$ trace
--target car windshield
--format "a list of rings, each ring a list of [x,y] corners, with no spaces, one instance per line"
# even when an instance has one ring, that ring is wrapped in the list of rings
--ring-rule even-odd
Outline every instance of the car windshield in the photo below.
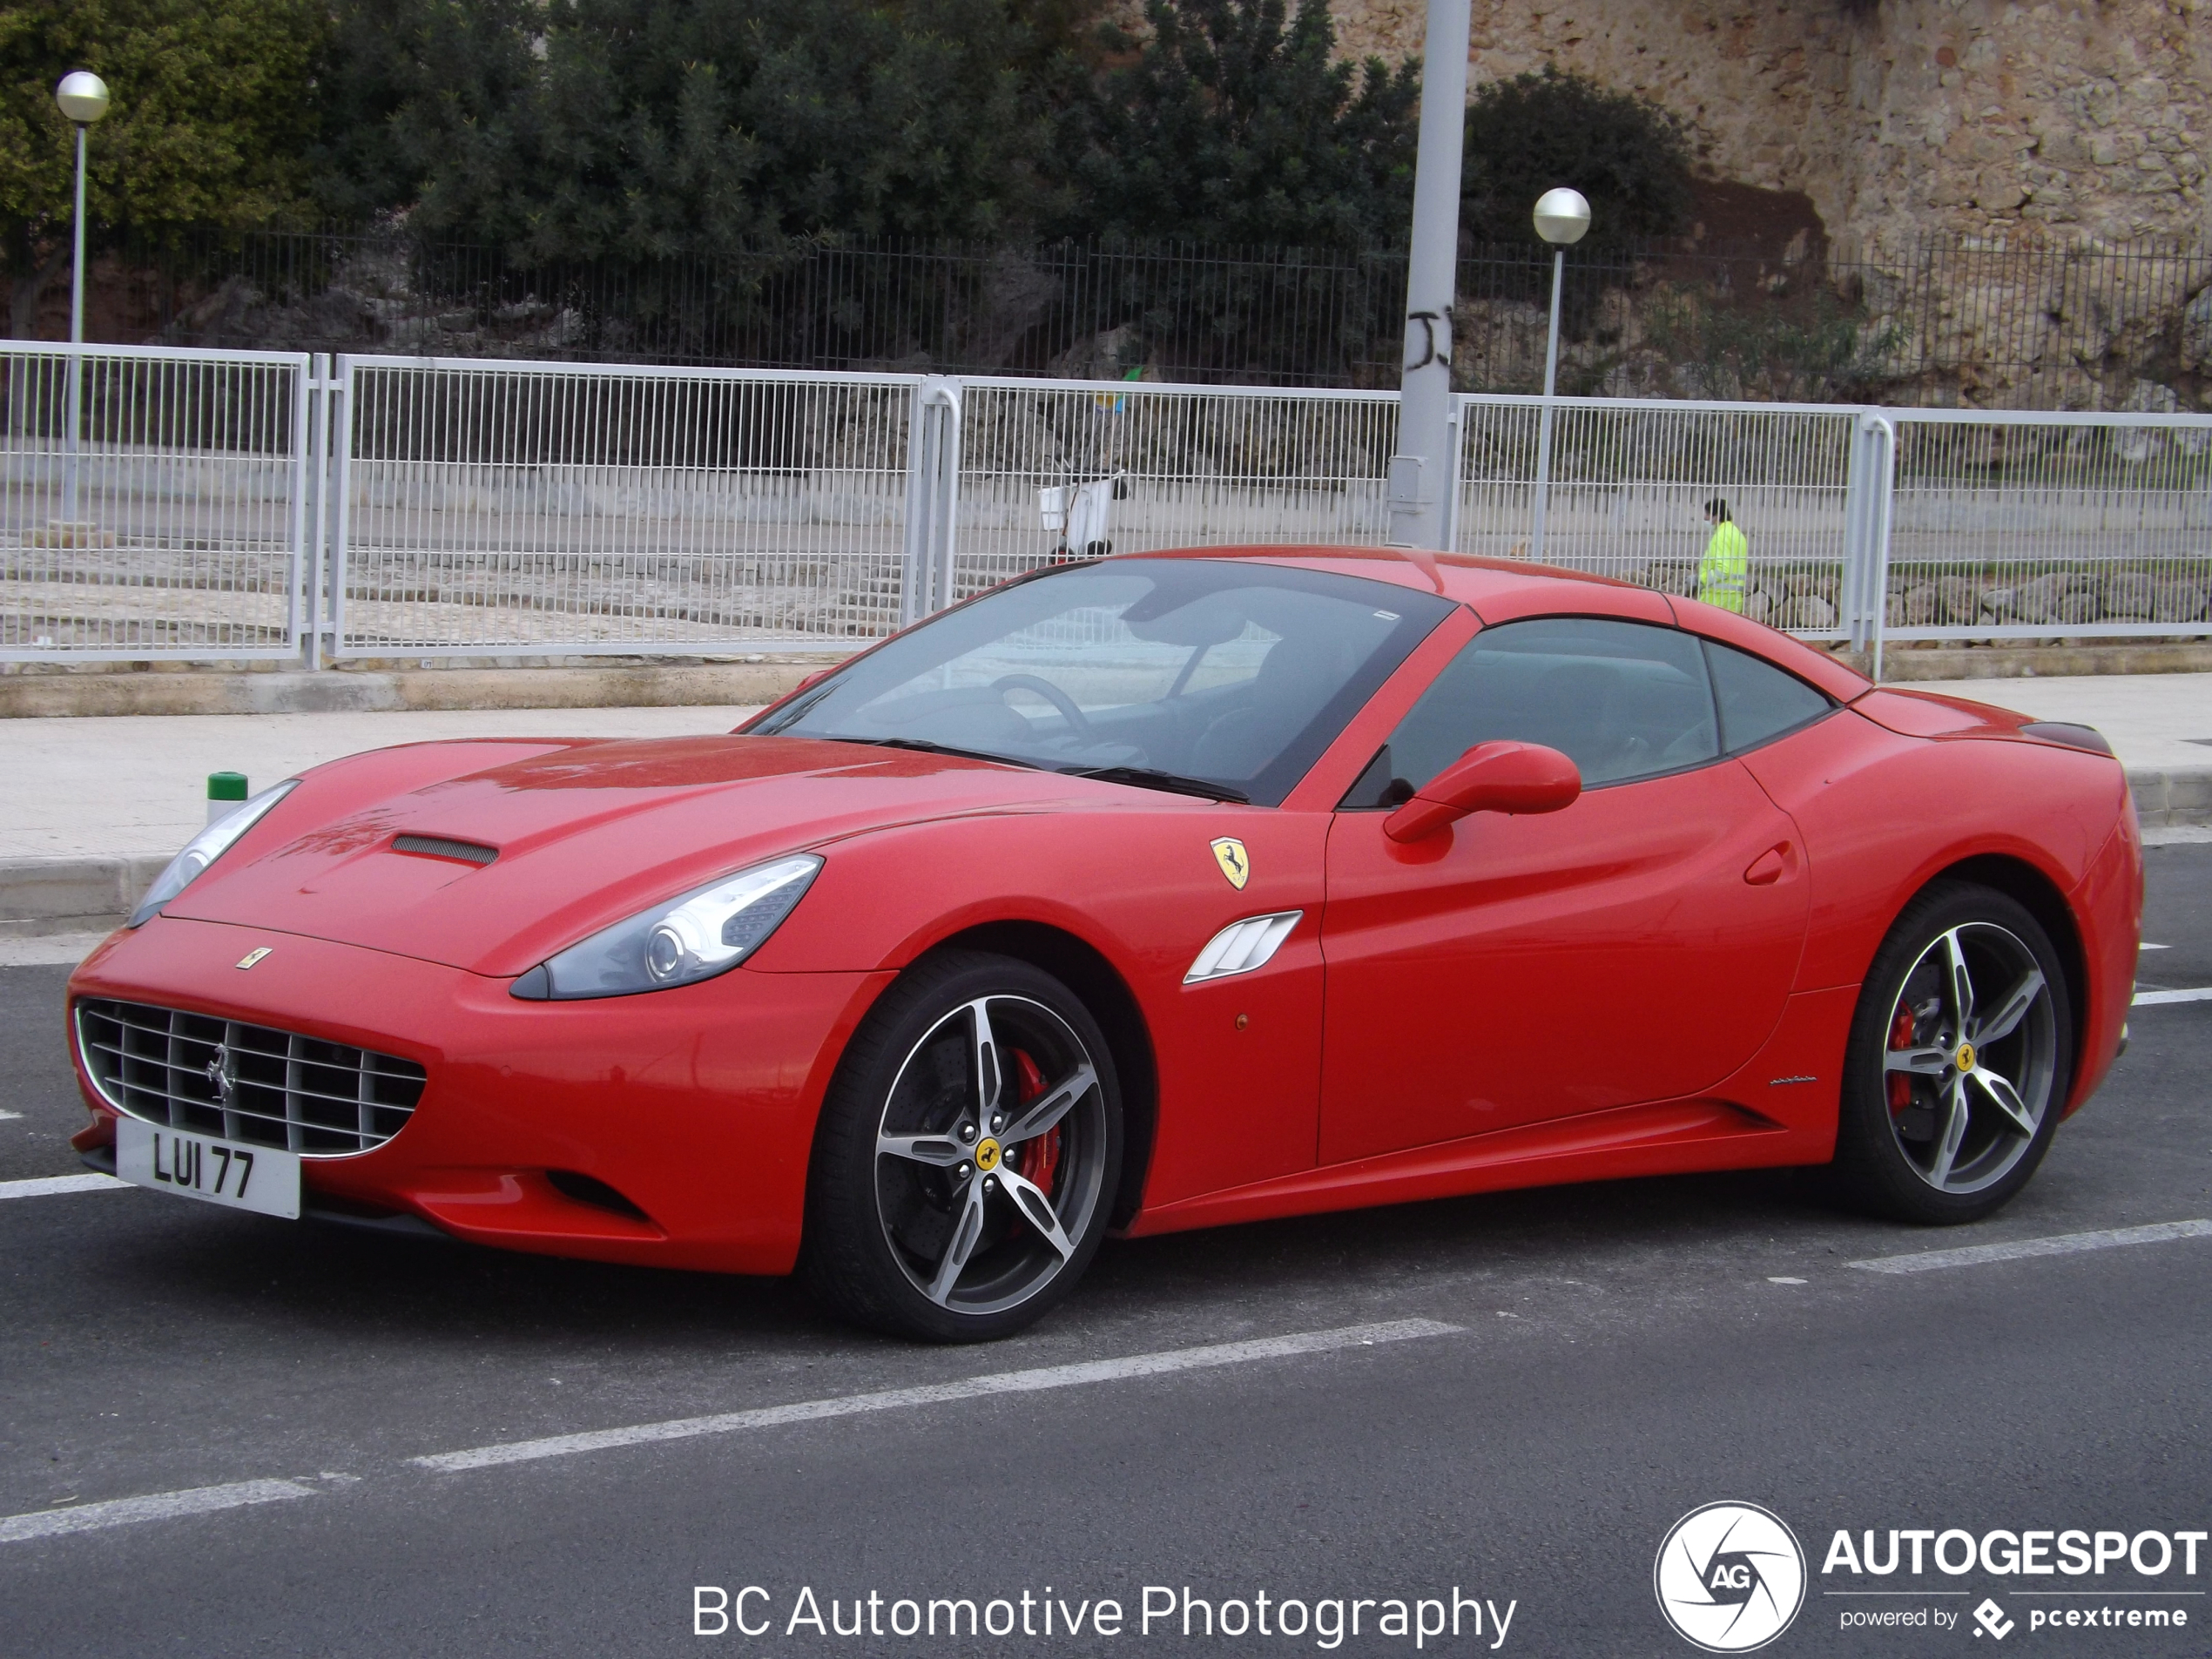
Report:
[[[1222,799],[1276,806],[1409,651],[1452,608],[1443,598],[1391,583],[1250,561],[1127,558],[1067,568],[1012,583],[937,617],[839,671],[748,729],[760,732],[941,749]]]

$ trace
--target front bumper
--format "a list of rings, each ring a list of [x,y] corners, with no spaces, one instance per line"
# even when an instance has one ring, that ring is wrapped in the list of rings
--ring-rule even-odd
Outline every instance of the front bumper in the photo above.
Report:
[[[293,1031],[417,1061],[428,1078],[412,1119],[390,1141],[364,1154],[307,1159],[304,1177],[311,1211],[361,1219],[411,1216],[469,1243],[595,1259],[746,1273],[786,1273],[796,1260],[813,1126],[838,1055],[889,974],[732,972],[695,986],[604,1001],[539,1002],[510,998],[508,981],[388,953],[227,924],[159,918],[105,943],[71,980],[71,1030],[80,995],[174,1007]],[[114,1116],[78,1059],[79,1085],[96,1116]],[[265,945],[272,950],[249,971],[235,965]]]

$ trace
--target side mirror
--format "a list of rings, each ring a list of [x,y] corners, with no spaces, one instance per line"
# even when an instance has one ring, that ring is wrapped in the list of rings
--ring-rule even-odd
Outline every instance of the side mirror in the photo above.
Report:
[[[1579,797],[1582,782],[1575,763],[1565,754],[1546,746],[1514,741],[1495,741],[1475,745],[1436,776],[1419,794],[1391,813],[1383,825],[1385,834],[1399,842],[1417,841],[1472,813],[1488,811],[1519,815],[1555,812],[1568,806]]]

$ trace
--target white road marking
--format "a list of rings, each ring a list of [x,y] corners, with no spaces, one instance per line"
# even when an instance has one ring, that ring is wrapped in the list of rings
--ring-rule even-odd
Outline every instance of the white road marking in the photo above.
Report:
[[[0,1200],[87,1191],[128,1189],[131,1184],[104,1174],[89,1172],[84,1174],[0,1182]]]
[[[2212,1220],[2201,1218],[2019,1241],[1850,1262],[1847,1265],[1865,1271],[1892,1274],[1905,1274],[2002,1261],[2056,1255],[2200,1237],[2212,1237]]]
[[[18,1112],[5,1110],[0,1110],[0,1121],[19,1121],[24,1115]]]
[[[953,1382],[792,1403],[788,1405],[506,1443],[413,1459],[413,1465],[442,1473],[462,1472],[550,1457],[1008,1394],[1032,1393],[1454,1333],[1461,1327],[1427,1319],[1407,1319],[1094,1361],[981,1375]]]
[[[2172,948],[2164,944],[2146,942],[2139,942],[2139,951],[2167,950]]]
[[[1804,1278],[1792,1276],[1768,1276],[1770,1283],[1785,1285],[1800,1285],[1808,1283]]]
[[[245,1506],[317,1495],[317,1488],[287,1480],[260,1480],[85,1504],[0,1518],[0,1544],[213,1512]]]
[[[2212,988],[2194,988],[2179,989],[2136,991],[2132,1000],[2132,1006],[2139,1006],[2212,1001]]]

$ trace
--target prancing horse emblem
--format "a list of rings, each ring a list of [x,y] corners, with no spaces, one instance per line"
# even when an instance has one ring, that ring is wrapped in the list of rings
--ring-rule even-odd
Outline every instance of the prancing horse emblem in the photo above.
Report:
[[[1239,839],[1224,837],[1211,841],[1211,849],[1223,873],[1232,887],[1241,891],[1246,885],[1251,872],[1245,846]]]
[[[249,970],[272,953],[272,947],[260,947],[252,951],[236,963],[235,967],[240,970]]]
[[[213,1056],[205,1069],[206,1075],[215,1091],[218,1102],[226,1105],[231,1102],[235,1085],[235,1079],[231,1069],[231,1057],[226,1047],[218,1047]]]

